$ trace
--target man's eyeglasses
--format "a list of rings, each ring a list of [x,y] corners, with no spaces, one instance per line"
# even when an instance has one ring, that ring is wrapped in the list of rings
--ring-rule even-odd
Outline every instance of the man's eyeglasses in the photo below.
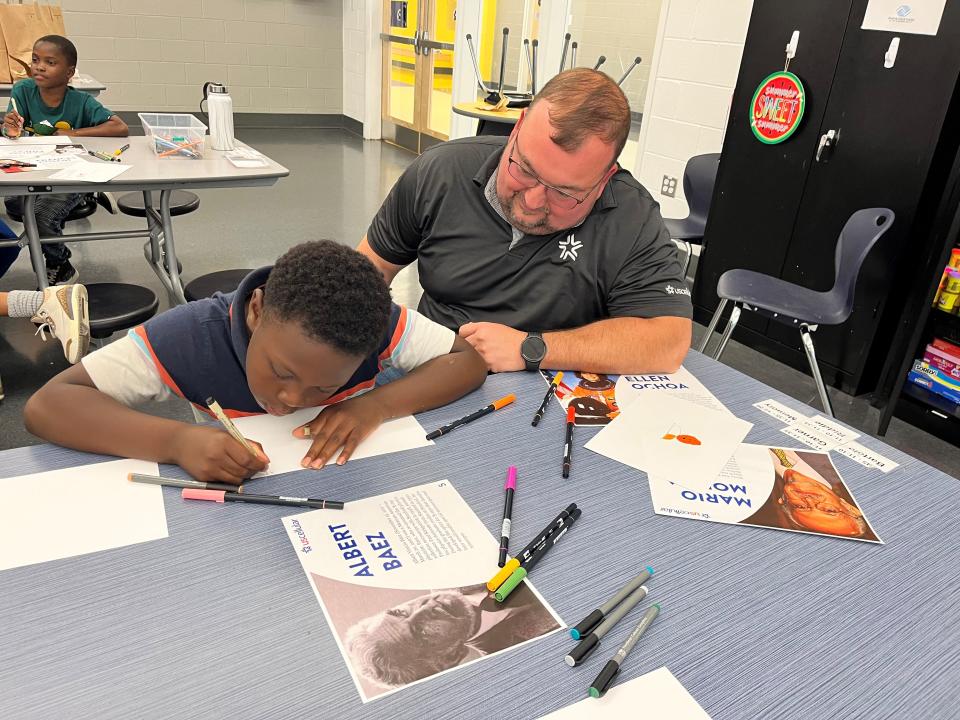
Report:
[[[545,188],[546,199],[551,206],[562,209],[569,210],[574,208],[583,203],[604,178],[597,181],[587,192],[583,198],[578,198],[564,191],[545,183],[535,174],[528,169],[513,157],[514,150],[518,149],[518,138],[514,138],[514,144],[508,157],[508,170],[512,178],[526,188],[532,188],[539,184]]]

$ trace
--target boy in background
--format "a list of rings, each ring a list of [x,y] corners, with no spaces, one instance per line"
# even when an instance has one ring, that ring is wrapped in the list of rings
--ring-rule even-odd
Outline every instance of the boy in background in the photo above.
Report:
[[[76,72],[77,50],[71,41],[59,35],[48,35],[37,40],[33,48],[30,77],[14,84],[2,128],[3,137],[16,138],[27,132],[38,135],[68,135],[72,137],[126,137],[129,129],[125,122],[102,105],[92,95],[78,91],[67,84]],[[61,235],[66,217],[82,200],[82,194],[71,193],[39,196],[35,208],[39,231],[42,236]],[[65,284],[77,280],[78,274],[70,262],[71,252],[63,243],[42,245],[49,285]],[[5,202],[9,212],[22,215],[22,200],[18,197],[6,197]],[[97,200],[115,214],[116,208],[100,193]]]
[[[447,404],[484,383],[487,365],[464,339],[420,314],[393,304],[382,274],[358,252],[327,240],[301,244],[286,252],[273,266],[251,272],[235,292],[178,306],[154,318],[50,380],[26,403],[25,422],[29,431],[49,441],[81,450],[180,465],[197,480],[239,483],[269,464],[262,452],[256,457],[222,429],[151,416],[131,408],[141,402],[181,396],[206,413],[205,399],[212,395],[231,417],[262,413],[286,415],[301,407],[331,406],[292,434],[305,439],[302,466],[319,469],[343,446],[337,464],[345,463],[360,442],[384,421]],[[408,373],[391,383],[375,387],[377,374],[390,367]]]

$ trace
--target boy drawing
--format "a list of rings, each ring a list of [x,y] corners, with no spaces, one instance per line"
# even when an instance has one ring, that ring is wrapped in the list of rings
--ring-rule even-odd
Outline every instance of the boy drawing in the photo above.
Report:
[[[461,337],[415,312],[393,304],[382,276],[369,260],[350,249],[327,240],[300,244],[283,255],[273,267],[252,271],[235,292],[179,306],[152,319],[52,379],[29,400],[24,412],[27,429],[45,439],[80,450],[178,464],[199,480],[237,483],[268,466],[266,456],[255,457],[222,429],[151,416],[130,408],[143,401],[181,396],[206,412],[204,399],[213,395],[231,417],[263,413],[286,415],[298,408],[335,404],[293,434],[306,439],[303,467],[321,468],[342,445],[338,463],[345,463],[360,442],[385,420],[419,412],[451,402],[484,383],[486,363]],[[379,371],[391,366],[408,373],[391,383],[374,388]]]
[[[76,90],[67,84],[76,72],[77,50],[71,41],[59,35],[42,36],[34,45],[29,78],[17,82],[11,92],[11,98],[2,126],[3,137],[16,138],[27,132],[37,135],[68,135],[72,137],[124,137],[128,135],[128,127],[125,122],[102,105],[91,95]],[[80,193],[44,195],[37,199],[35,210],[40,235],[61,235],[65,219],[82,200]],[[64,243],[43,245],[49,285],[64,284],[76,280],[78,274],[70,262],[71,253]],[[5,201],[8,211],[22,216],[21,197],[6,197]],[[117,211],[101,192],[97,199],[112,212]]]

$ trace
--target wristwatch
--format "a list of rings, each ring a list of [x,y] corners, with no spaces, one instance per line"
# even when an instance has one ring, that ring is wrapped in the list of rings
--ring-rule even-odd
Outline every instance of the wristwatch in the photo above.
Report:
[[[547,352],[547,347],[541,333],[537,332],[529,332],[521,345],[521,356],[524,361],[526,371],[537,371]]]

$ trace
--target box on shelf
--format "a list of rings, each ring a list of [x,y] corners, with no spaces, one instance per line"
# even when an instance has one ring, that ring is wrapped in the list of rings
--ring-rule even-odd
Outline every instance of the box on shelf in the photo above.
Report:
[[[907,378],[909,382],[918,385],[955,403],[960,403],[960,380],[951,377],[926,362],[916,360]]]
[[[945,373],[949,376],[960,381],[960,359],[955,357],[931,344],[926,346],[923,357],[923,361],[935,368]]]
[[[956,364],[960,364],[960,346],[938,337],[934,337],[932,344],[934,347],[951,357]]]
[[[178,113],[138,113],[145,135],[152,138],[155,151],[159,157],[185,157],[198,160],[203,157],[207,127],[193,115]]]

